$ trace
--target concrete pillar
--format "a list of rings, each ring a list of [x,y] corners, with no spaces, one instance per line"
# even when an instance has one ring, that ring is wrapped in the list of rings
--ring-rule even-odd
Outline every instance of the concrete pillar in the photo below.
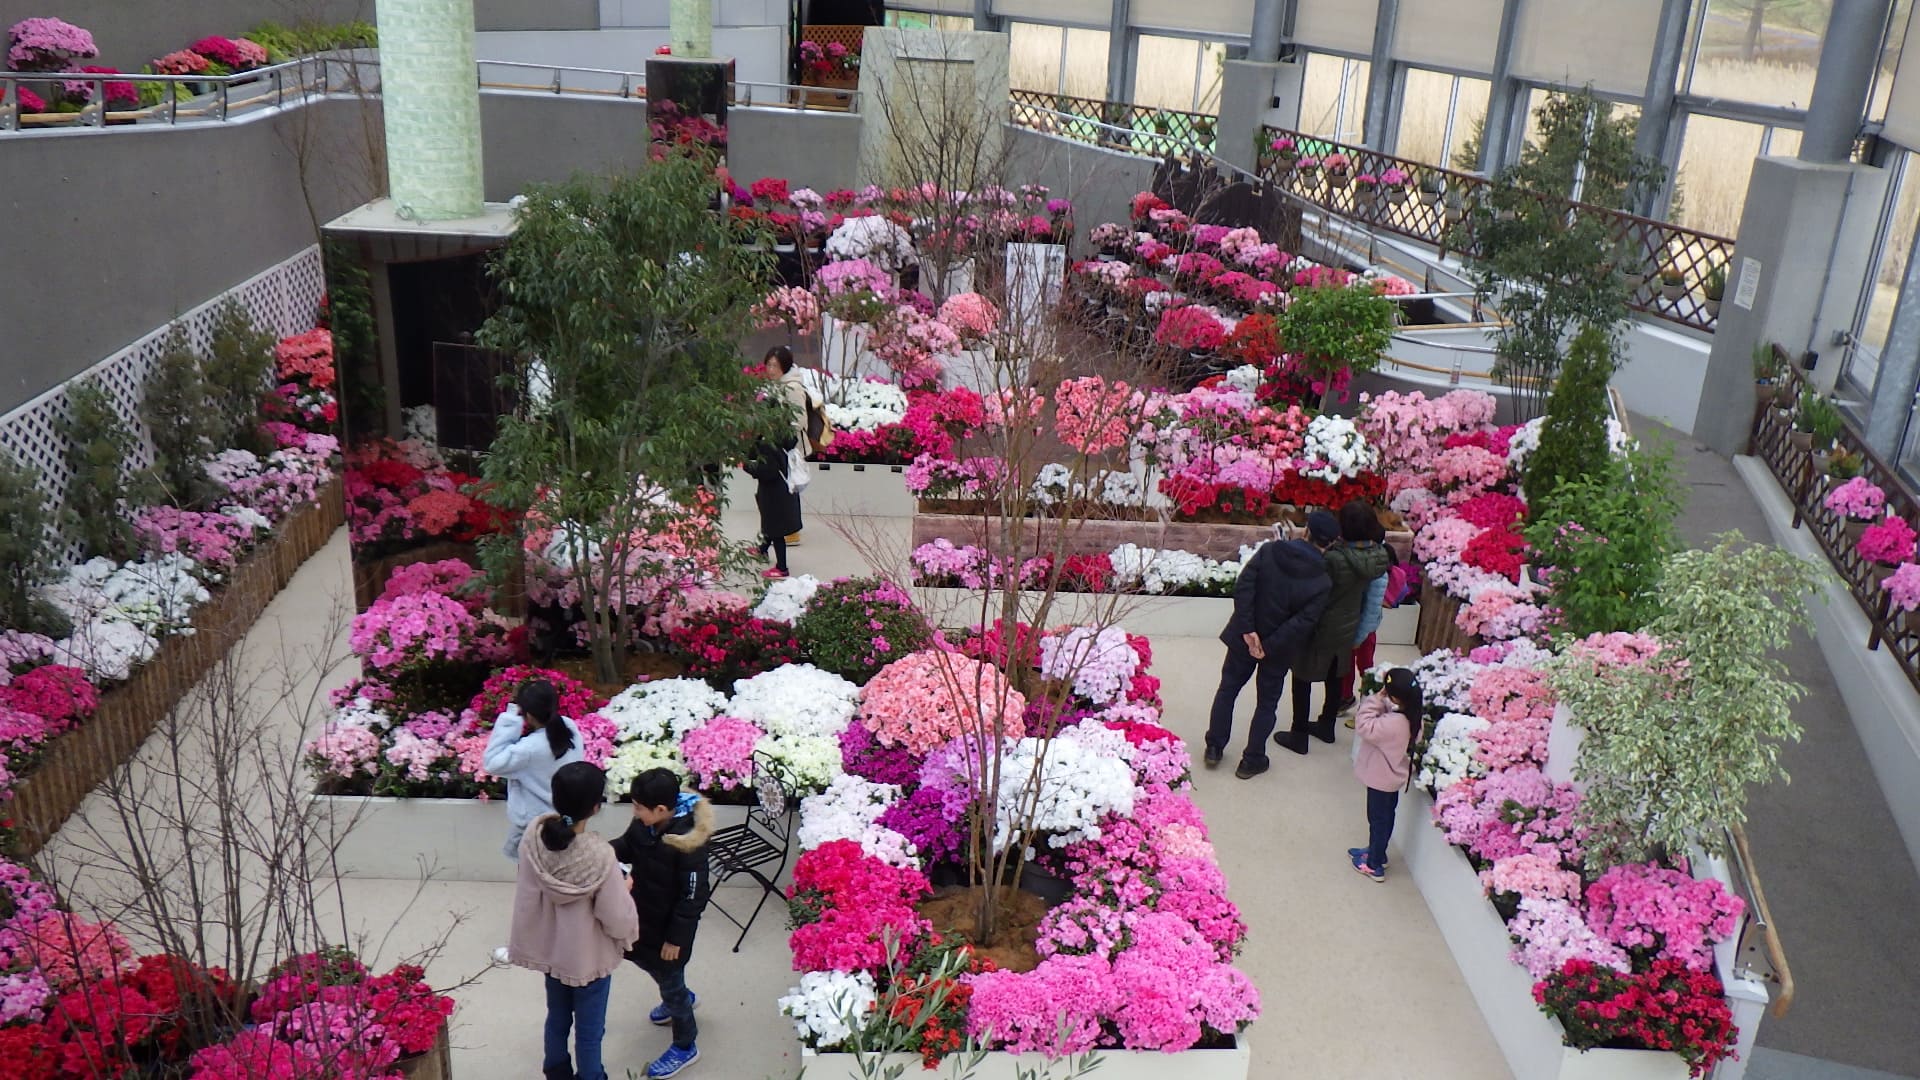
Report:
[[[1761,157],[1754,164],[1693,431],[1695,437],[1724,455],[1746,449],[1754,403],[1751,355],[1758,343],[1780,344],[1796,356],[1811,349],[1821,355],[1813,374],[1815,385],[1830,389],[1838,370],[1838,351],[1825,345],[1833,330],[1847,326],[1868,267],[1873,221],[1886,189],[1886,172],[1868,166],[1812,163],[1785,157]]]
[[[1255,0],[1248,61],[1270,63],[1279,61],[1287,29],[1290,0]]]
[[[1799,156],[1807,162],[1835,163],[1850,160],[1853,144],[1863,122],[1872,78],[1877,65],[1880,41],[1892,0],[1834,0],[1818,63],[1816,80],[1809,104]]]
[[[1668,168],[1668,182],[1640,194],[1637,205],[1630,208],[1643,216],[1654,216],[1661,200],[1662,189],[1669,186],[1676,170],[1673,163],[1666,159],[1675,108],[1677,77],[1685,49],[1685,40],[1691,0],[1664,0],[1657,31],[1642,108],[1636,131],[1635,153],[1639,156],[1662,161]]]
[[[377,15],[381,28],[380,59],[389,192],[400,216],[424,221],[480,217],[483,207],[483,178],[478,84],[474,54],[474,14],[471,0],[378,0]]]
[[[1109,29],[1109,51],[1107,67],[1106,100],[1110,102],[1131,102],[1131,39],[1128,23],[1130,12],[1130,0],[1113,0]]]
[[[1920,261],[1913,256],[1920,253],[1920,231],[1910,243],[1909,257],[1901,283],[1901,289],[1886,340],[1880,351],[1880,361],[1868,414],[1866,442],[1885,461],[1894,461],[1898,452],[1900,439],[1916,407],[1916,394],[1920,394]]]
[[[713,56],[713,0],[671,0],[669,13],[671,51],[675,57],[704,58]]]
[[[974,30],[982,32],[994,32],[1000,29],[999,20],[991,14],[990,0],[974,0],[973,7]]]
[[[1378,0],[1375,34],[1372,48],[1370,76],[1363,114],[1363,146],[1379,151],[1391,153],[1394,103],[1400,81],[1391,50],[1398,10],[1398,0]]]
[[[1505,0],[1499,29],[1497,35],[1490,82],[1490,97],[1484,122],[1480,163],[1480,171],[1490,176],[1498,172],[1510,158],[1509,147],[1521,98],[1520,85],[1511,77],[1511,63],[1522,0]]]
[[[1298,127],[1305,64],[1298,62],[1261,62],[1229,60],[1225,62],[1216,152],[1223,160],[1249,171],[1256,170],[1259,149],[1258,134],[1263,125],[1293,129]]]

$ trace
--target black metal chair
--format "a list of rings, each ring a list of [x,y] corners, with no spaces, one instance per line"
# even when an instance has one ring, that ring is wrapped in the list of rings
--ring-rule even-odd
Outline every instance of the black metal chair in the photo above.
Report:
[[[761,896],[744,923],[711,898],[709,905],[742,930],[731,951],[738,953],[749,931],[769,898],[785,899],[777,883],[783,872],[792,850],[799,798],[791,773],[780,762],[759,751],[753,755],[754,783],[758,799],[749,809],[744,823],[717,830],[709,841],[712,896],[717,897],[718,887],[737,876],[750,876],[760,887]]]

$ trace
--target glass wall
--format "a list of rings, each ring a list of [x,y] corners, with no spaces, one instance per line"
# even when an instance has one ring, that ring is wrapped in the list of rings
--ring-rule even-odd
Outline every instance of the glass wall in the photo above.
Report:
[[[1365,102],[1370,74],[1370,64],[1366,61],[1319,53],[1309,53],[1306,58],[1299,130],[1343,142],[1358,142],[1362,136]]]
[[[1010,83],[1013,88],[1099,100],[1107,98],[1108,32],[1011,22],[1006,25],[1010,40]]]
[[[1805,108],[1811,95],[1816,65],[1832,4],[1830,0],[1707,0],[1694,19],[1690,58],[1682,73],[1681,90],[1695,94],[1770,105]]]
[[[1443,164],[1468,171],[1477,169],[1477,162],[1463,162],[1462,151],[1477,148],[1490,94],[1490,84],[1487,80],[1410,67],[1405,74],[1403,99],[1395,154],[1421,162]]]
[[[886,16],[886,25],[906,29],[933,29],[945,31],[972,31],[974,24],[970,16],[889,10]]]
[[[1884,346],[1920,215],[1920,168],[1914,153],[1902,151],[1885,166],[1893,173],[1876,236],[1868,287],[1861,294],[1853,327],[1854,344],[1846,356],[1839,380],[1860,397],[1870,395],[1878,373],[1880,353]]]
[[[1136,40],[1135,80],[1132,103],[1159,108],[1216,113],[1219,105],[1226,46],[1220,43],[1142,33]]]

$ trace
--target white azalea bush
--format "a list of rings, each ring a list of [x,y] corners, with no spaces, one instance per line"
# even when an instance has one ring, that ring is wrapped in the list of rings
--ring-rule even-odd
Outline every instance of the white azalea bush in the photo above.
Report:
[[[884,271],[892,273],[914,264],[918,259],[911,235],[905,229],[884,216],[867,215],[847,218],[827,239],[825,250],[829,259],[835,261],[865,259]]]
[[[830,379],[825,392],[825,411],[828,419],[837,431],[870,431],[901,422],[908,410],[908,400],[904,391],[894,384],[877,380],[835,377]]]
[[[1416,782],[1439,792],[1468,777],[1485,775],[1485,766],[1474,758],[1478,743],[1473,737],[1475,733],[1486,730],[1490,725],[1487,719],[1465,713],[1451,712],[1444,715],[1436,726],[1422,759]]]
[[[902,797],[902,789],[897,785],[876,783],[844,772],[834,779],[824,791],[806,797],[802,804],[802,824],[796,837],[802,850],[810,850],[835,840],[851,840],[860,844],[864,853],[891,865],[918,868],[918,853],[912,841],[893,829],[878,824],[878,819],[888,806]]]
[[[1025,820],[1050,847],[1057,848],[1101,835],[1099,823],[1107,814],[1131,815],[1136,793],[1133,772],[1125,757],[1125,736],[1116,730],[1082,724],[1062,730],[1051,742],[1027,737],[1012,743],[1002,757],[995,849],[1004,851],[1011,838],[1007,827],[1010,822]],[[1038,764],[1038,790],[1032,781]]]
[[[1300,454],[1301,460],[1300,475],[1333,483],[1356,478],[1375,469],[1379,462],[1379,454],[1366,440],[1351,419],[1321,413],[1309,422]]]
[[[1195,592],[1229,595],[1241,571],[1258,547],[1243,547],[1237,561],[1210,560],[1191,552],[1123,544],[1108,554],[1113,573],[1113,587],[1118,590],[1135,590],[1151,594]]]
[[[793,1019],[798,1036],[804,1041],[811,1040],[818,1049],[830,1050],[849,1040],[856,1033],[846,1022],[848,1018],[861,1018],[873,1011],[878,1000],[873,976],[865,971],[851,973],[833,970],[804,972],[797,988],[777,1001],[781,1014]]]
[[[857,708],[860,688],[844,678],[808,664],[791,664],[736,682],[728,715],[751,721],[774,738],[835,738],[845,727]]]
[[[822,584],[816,576],[804,574],[773,582],[751,613],[754,618],[791,625],[797,621]]]
[[[614,723],[618,731],[616,742],[621,744],[638,740],[653,742],[671,741],[675,743],[689,731],[721,714],[727,704],[727,697],[700,679],[678,678],[644,682],[619,692],[600,712]]]

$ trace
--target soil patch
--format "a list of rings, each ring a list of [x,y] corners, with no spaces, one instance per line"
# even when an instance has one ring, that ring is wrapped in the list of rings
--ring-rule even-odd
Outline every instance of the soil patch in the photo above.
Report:
[[[1000,969],[1018,972],[1033,971],[1042,960],[1035,947],[1038,926],[1048,911],[1048,905],[1040,896],[1018,889],[1003,889],[997,898],[999,931],[993,943],[983,945],[980,940],[978,918],[982,889],[978,887],[947,886],[939,889],[918,907],[919,912],[930,921],[936,932],[957,936],[974,945],[977,953],[992,960]]]
[[[673,656],[663,653],[631,653],[623,657],[621,662],[622,680],[612,685],[603,684],[595,676],[595,666],[591,656],[556,658],[547,666],[587,685],[604,696],[612,696],[645,679],[659,679],[679,677],[684,673],[684,664]]]

